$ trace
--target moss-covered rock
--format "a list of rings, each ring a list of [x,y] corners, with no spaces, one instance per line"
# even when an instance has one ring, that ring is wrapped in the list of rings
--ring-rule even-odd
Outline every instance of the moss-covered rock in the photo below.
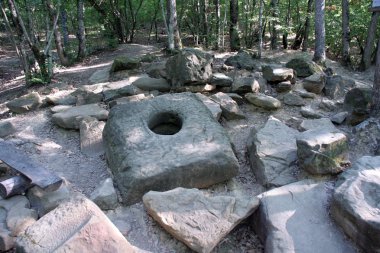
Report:
[[[316,73],[322,73],[323,71],[321,67],[315,63],[310,60],[309,60],[302,58],[295,58],[291,60],[286,64],[287,69],[288,68],[290,68],[296,71],[297,77],[307,77],[312,75]]]
[[[129,70],[139,68],[141,65],[141,59],[134,58],[130,58],[126,56],[120,56],[116,58],[113,63],[110,71],[111,73],[114,72],[125,70]]]

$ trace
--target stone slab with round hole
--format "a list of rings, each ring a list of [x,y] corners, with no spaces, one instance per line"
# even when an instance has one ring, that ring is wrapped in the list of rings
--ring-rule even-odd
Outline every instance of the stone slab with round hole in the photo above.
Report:
[[[229,179],[237,174],[239,166],[227,134],[223,128],[213,117],[210,111],[194,94],[188,93],[162,95],[150,100],[129,103],[113,107],[103,133],[107,160],[125,204],[131,204],[139,202],[144,194],[150,190],[165,191],[178,187],[193,188],[204,188]]]

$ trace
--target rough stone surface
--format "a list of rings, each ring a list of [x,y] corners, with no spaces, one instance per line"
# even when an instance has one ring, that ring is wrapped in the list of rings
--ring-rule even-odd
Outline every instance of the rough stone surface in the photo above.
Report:
[[[113,182],[111,178],[108,178],[99,184],[101,185],[91,194],[90,199],[96,204],[103,210],[110,210],[115,209],[118,205],[118,201],[116,191],[114,187]]]
[[[70,129],[79,129],[80,124],[81,120],[85,117],[93,117],[99,120],[106,120],[108,117],[108,111],[96,104],[90,104],[88,105],[76,106],[62,112],[57,113],[53,114],[52,119],[55,124],[63,128]]]
[[[255,197],[250,197],[218,196],[210,197],[203,194],[200,190],[192,189],[177,188],[167,192],[155,192],[151,191],[144,195],[143,200],[145,207],[150,215],[167,231],[176,238],[183,242],[193,250],[202,253],[209,253],[233,228],[250,215],[258,208],[259,200]]]
[[[94,203],[82,196],[74,195],[70,200],[62,203],[55,209],[40,219],[31,226],[22,234],[16,240],[16,252],[34,253],[37,252],[41,253],[56,252],[82,252],[101,253],[105,252],[114,253],[136,252],[136,250],[123,236],[120,232],[109,220],[105,215]]]
[[[348,122],[353,125],[356,125],[367,119],[369,115],[369,111],[372,99],[372,88],[356,88],[349,90],[346,95],[344,101],[344,106],[345,110],[349,112]]]
[[[302,107],[300,111],[301,115],[306,118],[313,119],[318,119],[323,117],[323,115],[309,107]]]
[[[338,124],[338,125],[343,123],[346,119],[348,115],[348,112],[344,111],[345,112],[341,112],[336,114],[331,117],[330,118],[330,119],[333,123]]]
[[[251,93],[247,93],[245,96],[246,99],[252,104],[256,106],[264,108],[264,109],[273,110],[277,109],[281,107],[281,102],[277,99],[266,95],[261,93],[255,94]]]
[[[215,119],[218,121],[220,118],[222,114],[222,110],[219,104],[215,102],[206,96],[200,93],[196,93],[196,95],[206,106],[210,111]]]
[[[297,77],[307,77],[313,75],[313,74],[318,72],[322,72],[322,69],[317,64],[310,60],[308,60],[301,58],[295,58],[291,60],[285,65],[288,68],[294,69],[296,71]]]
[[[108,89],[103,91],[102,94],[103,92],[104,101],[106,102],[123,97],[127,96],[131,96],[135,95],[142,94],[145,92],[135,86],[130,84],[126,84],[125,86],[120,88],[114,89]]]
[[[167,78],[166,68],[165,65],[167,63],[163,62],[158,62],[160,63],[155,63],[150,65],[146,71],[146,72],[150,77],[155,78]]]
[[[334,101],[327,99],[323,98],[325,99],[322,99],[319,105],[319,108],[325,111],[329,112],[333,111],[337,109],[337,107]]]
[[[239,105],[244,104],[245,100],[244,99],[241,95],[234,93],[225,93],[229,96]]]
[[[256,79],[253,77],[242,77],[244,78],[239,78],[235,79],[232,85],[232,87],[231,92],[239,94],[243,94],[251,92],[255,93],[259,92],[260,88],[260,86]]]
[[[294,81],[294,73],[293,69],[280,67],[279,66],[271,65],[266,65],[262,66],[263,77],[269,82],[277,82],[290,81]]]
[[[192,187],[203,188],[228,179],[236,175],[239,166],[225,131],[222,127],[212,116],[208,108],[193,94],[183,93],[181,94],[166,94],[149,100],[113,107],[103,133],[107,159],[125,203],[130,204],[138,202],[144,193],[150,190],[163,191],[179,187]],[[178,132],[172,130],[173,126]]]
[[[33,92],[31,93],[23,96],[13,100],[7,103],[6,104],[10,111],[16,113],[23,113],[37,109],[42,105],[42,99],[38,93],[37,92]]]
[[[107,82],[109,80],[110,74],[110,69],[109,67],[107,68],[101,69],[94,72],[89,79],[89,82],[92,84]]]
[[[303,98],[298,95],[294,93],[288,93],[284,95],[283,99],[284,104],[292,106],[304,106],[306,104]]]
[[[73,107],[74,106],[68,105],[56,105],[58,106],[54,106],[50,108],[50,110],[53,114],[56,113],[62,112]]]
[[[30,208],[30,204],[29,200],[25,196],[17,195],[7,199],[1,199],[0,197],[0,207],[6,210],[6,211],[10,211],[13,207],[22,208]]]
[[[282,92],[287,92],[291,90],[292,89],[292,85],[290,81],[283,81],[285,82],[281,82],[276,85],[276,91],[281,93]]]
[[[300,132],[301,131],[305,131],[315,129],[323,129],[331,131],[336,131],[338,130],[329,118],[321,118],[319,119],[311,119],[303,120],[299,127]]]
[[[15,206],[17,207],[15,207],[8,211],[7,219],[6,220],[7,228],[11,231],[11,235],[14,236],[18,236],[19,234],[23,232],[37,220],[38,216],[36,211],[32,209],[26,208],[22,208]]]
[[[70,197],[70,192],[68,188],[67,183],[65,180],[64,183],[58,190],[51,192],[46,192],[40,188],[38,187],[33,187],[28,190],[27,195],[30,202],[31,207],[35,209],[40,217],[51,211],[56,208],[59,204]]]
[[[314,175],[337,174],[343,170],[343,164],[348,162],[348,145],[347,138],[342,132],[333,132],[323,129],[318,129],[316,130],[309,130],[304,132],[297,136],[297,154],[300,167],[305,170]]]
[[[170,91],[171,87],[167,80],[162,78],[153,78],[146,76],[144,76],[139,78],[131,84],[138,88],[142,90],[149,91],[157,90],[163,92],[165,92]]]
[[[232,56],[228,58],[225,62],[226,65],[235,67],[239,69],[253,70],[256,69],[256,64],[253,58],[252,53],[251,55],[248,51],[242,50],[241,50],[234,56]]]
[[[66,95],[59,94],[55,94],[46,97],[46,102],[50,104],[57,105],[75,105],[77,102],[77,97],[70,94],[64,94]]]
[[[90,117],[86,117],[81,121],[80,126],[80,142],[81,152],[82,152],[88,155],[98,155],[104,153],[102,134],[105,124],[103,121],[100,121],[95,118]]]
[[[306,91],[311,92],[316,94],[320,94],[325,86],[325,77],[324,75],[319,73],[316,73],[308,77],[303,80],[303,86]]]
[[[7,120],[8,121],[0,121],[0,137],[3,138],[16,132],[17,131],[14,125],[11,121]]]
[[[96,92],[89,90],[86,88],[83,87],[79,89],[73,94],[76,94],[77,100],[76,105],[80,105],[93,104],[98,103],[103,101],[103,96],[100,92]]]
[[[138,95],[126,96],[128,97],[123,97],[113,100],[108,103],[109,108],[111,108],[116,105],[126,104],[132,102],[137,102],[142,101],[148,99],[150,99],[154,97],[152,94],[136,94]]]
[[[127,57],[128,56],[119,56],[114,60],[110,70],[111,73],[114,72],[125,70],[129,70],[139,68],[141,65],[140,59]]]
[[[366,252],[380,252],[380,243],[379,239],[380,229],[380,203],[379,199],[380,185],[380,156],[373,157],[365,156],[356,161],[353,166],[340,175],[336,184],[331,210],[332,216],[339,225],[343,228],[344,232]]]
[[[312,99],[316,98],[316,94],[315,94],[311,92],[309,92],[303,89],[297,89],[299,90],[295,90],[295,94],[296,93],[302,97],[303,98],[307,98]]]
[[[297,154],[296,137],[299,133],[298,131],[289,127],[274,117],[270,117],[264,127],[259,130],[253,129],[247,143],[251,167],[259,183],[269,187],[276,186],[281,186],[298,180],[293,174],[295,170],[295,162],[297,159]]]
[[[231,77],[224,75],[226,74],[220,73],[214,73],[211,78],[210,83],[219,87],[231,87],[232,83],[233,83],[233,79]]]
[[[254,227],[256,232],[262,240],[265,247],[265,252],[272,253],[296,252],[309,253],[352,253],[357,252],[354,247],[348,240],[346,240],[343,234],[332,221],[329,215],[328,208],[332,187],[331,183],[317,183],[309,180],[305,180],[274,189],[266,192],[261,195],[260,205],[258,210],[253,217]]]
[[[14,248],[15,239],[12,235],[11,237],[10,231],[4,228],[1,228],[0,231],[0,251],[5,252]]]
[[[176,87],[180,86],[193,85],[204,84],[211,78],[212,74],[212,69],[213,55],[196,49],[184,49],[174,56],[168,59],[166,64],[166,68],[167,74],[172,86]]]
[[[337,75],[333,75],[335,76],[327,76],[325,85],[324,92],[326,96],[332,99],[335,99],[339,97],[343,97],[346,93],[346,91],[351,89],[355,87],[355,81],[351,79],[345,78],[341,76]]]
[[[228,120],[241,119],[245,118],[245,115],[241,111],[238,106],[237,104],[231,97],[224,93],[220,92],[219,92],[209,97],[213,100],[213,101],[219,104],[222,110],[222,116],[226,118]]]

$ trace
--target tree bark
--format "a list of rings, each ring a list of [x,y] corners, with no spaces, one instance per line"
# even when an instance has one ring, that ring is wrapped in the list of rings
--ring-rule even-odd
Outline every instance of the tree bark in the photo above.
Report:
[[[350,56],[350,37],[349,16],[349,0],[342,0],[342,64],[345,66],[349,66],[351,65]]]
[[[238,0],[230,0],[230,47],[231,51],[238,51],[240,48],[240,42],[238,26],[238,13],[239,15],[238,8]]]
[[[182,42],[178,25],[177,12],[176,4],[176,0],[169,0],[172,2],[171,5],[171,18],[173,23],[174,37],[175,48],[178,49],[182,49]]]
[[[373,115],[380,116],[380,38],[377,45],[377,54],[376,59],[377,59],[376,63],[375,76],[373,86],[372,101],[371,114]]]
[[[207,48],[209,47],[209,33],[208,18],[207,14],[208,15],[207,11],[208,7],[208,1],[206,0],[201,0],[201,7],[202,25],[202,34],[204,46]]]
[[[291,2],[292,1],[288,0],[287,12],[286,19],[286,28],[287,30],[289,28],[290,24],[290,20],[291,6]],[[286,49],[288,48],[288,32],[286,29],[285,31],[283,34],[283,48]]]
[[[264,6],[263,8],[264,3],[262,2],[265,0],[260,0],[259,11],[259,37],[258,54],[258,58],[260,59],[262,55],[263,43],[263,10]]]
[[[220,7],[220,0],[214,0],[215,9],[215,13],[216,25],[215,23],[216,39],[215,48],[218,50],[220,48],[221,44],[220,35],[221,37],[221,24],[220,20],[221,16]]]
[[[78,29],[77,33],[78,45],[78,51],[77,58],[78,60],[82,60],[86,55],[86,39],[85,34],[84,15],[84,5],[83,0],[77,0],[77,15]]]
[[[32,7],[31,9],[30,1],[31,2],[30,0],[24,0],[27,17],[27,21],[29,33],[30,38],[33,43],[37,43],[35,28],[33,16],[34,16],[34,12]]]
[[[313,59],[313,61],[319,63],[324,64],[325,60],[326,60],[325,45],[325,0],[315,0],[315,51]]]
[[[304,27],[304,32],[303,36],[302,49],[303,52],[306,52],[308,48],[309,37],[310,29],[310,21],[312,13],[313,1],[314,0],[308,0],[307,10],[307,14]]]
[[[271,49],[274,50],[278,48],[277,45],[277,40],[278,34],[277,29],[279,13],[278,4],[278,0],[271,0],[270,5],[273,20],[272,23],[271,45]]]
[[[67,47],[69,43],[69,33],[67,23],[67,12],[65,7],[64,4],[63,4],[61,8],[61,14],[60,12],[61,20],[62,29],[63,39],[63,43],[64,47]]]
[[[380,12],[373,12],[372,15],[368,30],[366,43],[364,49],[360,65],[360,70],[364,71],[370,67],[371,63],[371,57],[375,39],[376,34],[376,30],[379,16],[380,16]]]

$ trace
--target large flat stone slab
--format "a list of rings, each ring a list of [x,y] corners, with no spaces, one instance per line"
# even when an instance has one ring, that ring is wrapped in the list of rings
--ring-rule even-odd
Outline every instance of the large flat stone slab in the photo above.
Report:
[[[260,200],[260,205],[258,210],[253,217],[254,227],[257,233],[263,242],[266,253],[302,252],[303,253],[346,253],[357,252],[349,241],[345,239],[344,235],[332,221],[329,215],[328,208],[331,193],[332,184],[328,183],[319,183],[309,180],[302,181],[271,190],[259,196]]]
[[[31,93],[18,98],[11,101],[7,103],[6,104],[10,111],[16,113],[23,113],[35,110],[39,108],[42,104],[42,99],[38,93],[36,92],[31,92]]]
[[[177,188],[166,192],[155,192],[151,191],[144,195],[143,200],[145,207],[150,215],[168,232],[176,238],[184,243],[196,252],[205,253],[211,252],[214,247],[236,226],[255,211],[259,204],[259,200],[255,197],[242,196],[238,197],[230,196],[207,196],[198,189],[191,189]]]
[[[226,133],[220,124],[216,122],[209,110],[194,94],[184,93],[180,94],[170,94],[159,96],[155,98],[138,102],[132,102],[126,105],[117,105],[112,108],[103,133],[103,137],[108,163],[112,171],[125,203],[130,204],[138,202],[145,193],[151,190],[164,191],[179,187],[190,187],[203,188],[226,180],[235,176],[239,166]]]
[[[380,252],[380,164],[380,156],[372,157],[368,156],[364,156],[357,161],[352,167],[341,174],[338,179],[333,199],[331,211],[333,217],[339,225],[343,228],[344,232],[366,252]]]

